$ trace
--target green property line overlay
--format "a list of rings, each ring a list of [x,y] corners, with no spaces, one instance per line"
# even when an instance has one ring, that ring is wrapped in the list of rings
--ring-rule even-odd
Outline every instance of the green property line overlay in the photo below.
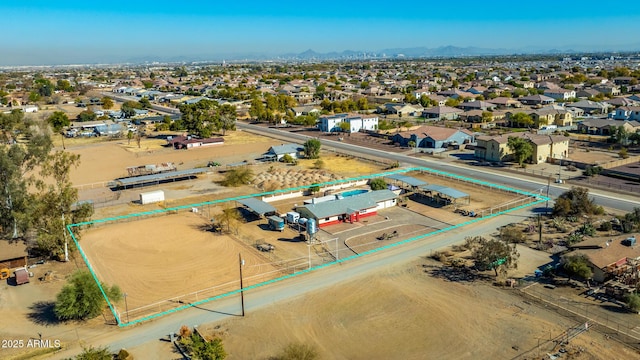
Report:
[[[547,197],[537,194],[447,172],[424,167],[411,167],[383,173],[374,174],[291,188],[234,197],[174,207],[94,220],[67,225],[67,229],[92,276],[99,288],[119,326],[124,327],[130,326],[223,298],[238,294],[242,291],[248,291],[307,273],[345,262],[378,252],[413,242],[472,224],[482,220],[495,217],[548,201]],[[460,224],[450,226],[367,251],[276,278],[218,295],[147,316],[128,322],[123,322],[118,315],[113,305],[109,299],[89,260],[73,232],[74,227],[103,223],[187,209],[200,206],[217,204],[249,198],[293,192],[308,189],[316,186],[320,187],[376,178],[397,174],[402,174],[415,171],[444,176],[467,182],[522,195],[536,198],[539,200],[513,208],[495,213],[479,218],[474,218]]]

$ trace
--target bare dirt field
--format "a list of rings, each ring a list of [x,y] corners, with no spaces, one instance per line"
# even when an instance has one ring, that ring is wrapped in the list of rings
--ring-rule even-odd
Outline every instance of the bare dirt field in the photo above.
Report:
[[[185,150],[178,150],[162,147],[163,142],[156,139],[143,139],[139,150],[133,140],[129,145],[127,140],[108,141],[75,146],[67,150],[81,155],[81,165],[71,173],[71,181],[77,186],[92,183],[109,181],[119,177],[127,176],[126,167],[169,162],[176,164],[179,170],[188,169],[200,166],[204,166],[210,161],[220,161],[224,158],[224,164],[246,160],[251,161],[267,151],[271,146],[280,144],[281,142],[243,132],[237,131],[225,136],[225,144],[221,145]]]
[[[245,318],[199,327],[202,332],[221,335],[230,359],[267,359],[278,354],[287,345],[295,342],[308,344],[317,349],[320,359],[538,359],[548,353],[557,353],[559,348],[547,340],[560,335],[576,323],[543,308],[533,305],[511,291],[490,286],[483,282],[452,282],[432,275],[430,260],[418,260],[413,263],[387,269],[347,283],[248,314]],[[596,332],[588,331],[571,340],[562,359],[639,359],[640,355],[612,340],[608,340]],[[131,349],[132,354],[136,355],[136,349]]]
[[[181,299],[185,301],[194,301],[239,288],[238,256],[241,252],[245,263],[244,269],[245,285],[267,280],[269,276],[277,275],[273,266],[265,265],[266,261],[256,253],[227,236],[216,235],[201,228],[209,222],[197,214],[189,213],[180,213],[125,223],[104,225],[88,230],[83,236],[81,244],[98,277],[107,284],[116,284],[127,294],[128,306],[132,313],[137,308],[161,301],[216,286],[220,289]],[[161,310],[169,309],[165,303]],[[148,309],[155,312],[160,308]],[[255,277],[260,274],[268,275]]]

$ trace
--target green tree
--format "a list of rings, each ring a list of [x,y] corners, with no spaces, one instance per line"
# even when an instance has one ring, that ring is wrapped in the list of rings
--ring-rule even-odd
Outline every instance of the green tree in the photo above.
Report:
[[[87,221],[93,213],[93,207],[90,203],[77,204],[78,196],[78,189],[74,188],[70,180],[71,169],[76,168],[79,164],[80,155],[62,151],[57,151],[47,157],[41,165],[41,179],[51,179],[51,181],[41,181],[37,182],[38,193],[34,211],[34,223],[38,236],[37,249],[44,255],[57,257],[68,262],[68,242],[67,225],[69,224]],[[80,228],[75,228],[75,233],[78,237]]]
[[[97,118],[97,116],[93,111],[89,110],[85,110],[83,111],[77,115],[77,121],[82,122],[95,121]]]
[[[64,140],[64,136],[61,132],[64,128],[69,126],[71,123],[68,117],[64,112],[60,111],[56,111],[47,118],[47,122],[53,127],[54,132],[61,134],[63,149],[65,149]]]
[[[151,104],[149,99],[147,97],[143,97],[138,101],[143,109],[147,109],[151,108]]]
[[[192,134],[206,138],[210,137],[214,131],[223,130],[223,131],[235,129],[236,113],[235,107],[231,105],[227,104],[220,106],[214,101],[205,99],[193,104],[183,104],[178,107],[182,114],[181,118],[182,126]]]
[[[259,98],[256,97],[251,100],[251,105],[249,111],[250,116],[256,120],[260,120],[264,118],[266,114],[266,109],[263,103]]]
[[[569,277],[573,276],[577,276],[586,280],[590,279],[593,273],[589,266],[589,262],[588,258],[584,255],[573,255],[571,256],[565,256],[563,259],[563,269],[568,273]]]
[[[323,160],[322,159],[318,159],[314,162],[313,167],[315,169],[323,169],[325,166],[325,164]]]
[[[316,159],[320,157],[321,144],[320,140],[316,139],[310,139],[305,142],[303,146],[304,148],[304,153],[307,158],[312,159]]]
[[[226,206],[223,210],[220,216],[220,223],[225,224],[229,233],[233,227],[236,231],[239,223],[242,218],[240,211],[236,207]]]
[[[580,216],[584,214],[595,214],[601,212],[601,207],[597,206],[593,199],[589,198],[589,191],[587,188],[577,187],[573,187],[568,191],[563,193],[556,199],[553,210],[554,216]]]
[[[624,299],[625,303],[628,307],[631,310],[635,312],[640,312],[640,295],[636,294],[627,294]]]
[[[374,178],[376,179],[372,179],[369,183],[370,188],[375,191],[378,190],[382,190],[387,189],[387,184],[384,180],[383,178]]]
[[[83,348],[83,352],[75,357],[75,360],[112,360],[113,356],[106,347],[98,348],[88,347],[90,348]]]
[[[58,81],[57,79],[56,90],[61,90],[66,92],[70,92],[74,89],[73,88],[69,81],[64,79],[59,79]]]
[[[533,120],[530,115],[522,112],[517,112],[519,113],[512,114],[511,117],[511,121],[512,125],[516,124],[520,127],[526,127],[534,124]]]
[[[114,103],[112,99],[106,96],[104,96],[101,100],[102,104],[102,108],[107,110],[113,108]]]
[[[501,240],[493,239],[488,240],[481,236],[477,236],[472,238],[466,238],[466,244],[471,249],[473,258],[477,267],[481,269],[492,269],[495,271],[495,275],[498,276],[498,269],[501,269],[506,272],[510,268],[517,268],[517,262],[519,255],[515,246],[507,243]]]
[[[492,121],[493,119],[493,115],[491,112],[487,111],[483,111],[482,114],[482,123],[487,123]]]
[[[342,132],[349,133],[350,131],[350,124],[347,122],[340,122],[339,127]]]
[[[0,235],[16,239],[28,231],[32,226],[35,217],[32,213],[35,204],[37,204],[30,186],[34,181],[34,170],[44,162],[53,146],[50,137],[31,120],[24,117],[24,113],[19,110],[14,110],[8,114],[0,113],[0,143],[7,144],[0,147]],[[17,142],[19,135],[29,140],[24,144]]]
[[[508,139],[507,146],[513,153],[515,159],[521,167],[523,165],[524,161],[531,157],[533,153],[533,147],[531,143],[526,139],[518,137],[509,137]]]
[[[138,110],[142,109],[142,105],[138,102],[134,101],[127,101],[122,104],[121,109],[122,112],[126,118],[130,118],[135,116],[136,115],[136,111],[134,110],[138,109]]]
[[[187,338],[181,338],[180,342],[185,346],[193,359],[200,360],[222,360],[226,358],[226,354],[221,339],[217,337],[209,341],[205,341],[198,333],[191,333]]]
[[[132,130],[128,130],[127,134],[128,144],[129,146],[131,141],[134,137],[134,132]]]
[[[91,274],[88,271],[78,270],[68,279],[67,283],[58,294],[54,308],[54,313],[58,319],[63,321],[70,320],[84,320],[93,318],[101,314],[105,304],[105,300],[101,290]],[[102,284],[100,285],[111,302],[117,302],[122,298],[122,294],[119,288],[115,285],[111,287]]]

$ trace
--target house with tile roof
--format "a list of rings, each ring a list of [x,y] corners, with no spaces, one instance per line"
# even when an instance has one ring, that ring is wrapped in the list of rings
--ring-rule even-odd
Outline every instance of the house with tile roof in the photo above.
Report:
[[[460,109],[454,108],[447,106],[438,106],[430,108],[424,109],[422,112],[422,116],[427,119],[434,120],[454,120],[458,119],[459,115],[463,113],[464,111]]]
[[[392,138],[393,142],[399,144],[402,146],[409,146],[409,142],[415,143],[418,148],[429,148],[433,149],[442,148],[452,145],[457,145],[470,143],[474,142],[474,133],[471,132],[465,129],[457,129],[432,126],[421,126],[419,128],[407,131],[397,133]]]
[[[533,146],[533,152],[531,156],[528,160],[533,163],[537,164],[546,162],[548,158],[567,158],[569,149],[569,137],[550,135],[541,135],[519,132],[521,133],[515,133],[492,136],[487,135],[483,136],[477,136],[475,150],[474,154],[476,158],[487,161],[495,162],[510,161],[513,159],[513,153],[508,146],[508,141],[510,137],[519,137],[528,140]]]

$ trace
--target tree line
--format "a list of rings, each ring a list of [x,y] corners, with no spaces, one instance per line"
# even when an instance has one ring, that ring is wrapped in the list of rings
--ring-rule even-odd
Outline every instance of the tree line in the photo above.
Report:
[[[0,114],[0,140],[4,145],[0,149],[0,235],[5,238],[19,240],[28,240],[33,254],[61,259],[67,259],[68,250],[67,225],[88,220],[93,212],[93,207],[89,203],[78,204],[78,191],[73,186],[70,180],[70,171],[79,165],[79,155],[61,151],[53,151],[53,145],[47,123],[35,121],[27,117],[19,110],[15,110],[9,114]],[[51,125],[55,128],[60,126],[58,115],[52,117]]]

